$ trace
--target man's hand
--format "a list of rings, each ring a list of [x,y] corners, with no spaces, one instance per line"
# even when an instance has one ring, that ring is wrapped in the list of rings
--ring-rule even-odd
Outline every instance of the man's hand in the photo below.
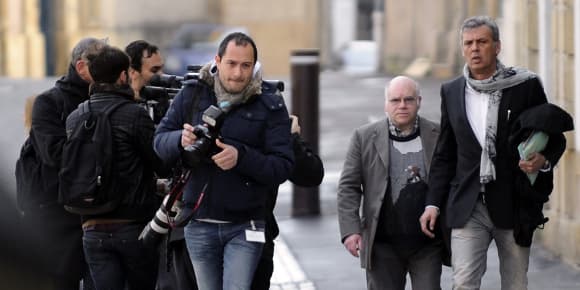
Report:
[[[232,168],[237,164],[238,156],[238,150],[233,146],[222,143],[219,139],[216,139],[216,145],[223,150],[222,151],[212,156],[212,160],[213,160],[215,164],[223,170],[228,170]]]
[[[426,235],[431,238],[435,238],[434,230],[436,221],[439,214],[438,209],[434,207],[426,207],[424,212],[421,216],[419,220],[421,225],[421,229],[425,235]]]
[[[343,244],[348,251],[352,255],[355,257],[359,257],[359,252],[362,247],[362,238],[360,234],[352,234],[346,238]]]
[[[535,153],[531,154],[527,160],[520,160],[519,162],[519,166],[521,170],[525,173],[534,173],[539,171],[544,165],[546,161],[545,157],[540,153]]]
[[[186,148],[187,146],[191,145],[195,142],[196,138],[196,136],[193,132],[194,127],[189,124],[185,123],[183,126],[182,134],[181,139],[181,144],[182,148]]]
[[[291,134],[297,133],[298,134],[302,133],[301,132],[301,128],[298,121],[298,117],[294,115],[290,115],[291,121],[292,119],[291,128]]]

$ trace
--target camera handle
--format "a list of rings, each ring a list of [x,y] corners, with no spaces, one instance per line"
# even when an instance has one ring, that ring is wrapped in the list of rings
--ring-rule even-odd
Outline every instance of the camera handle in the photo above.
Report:
[[[168,193],[168,197],[169,196],[167,201],[164,205],[165,209],[166,212],[170,212],[175,202],[180,199],[183,193],[183,190],[185,185],[191,176],[191,171],[190,169],[186,169],[181,175],[177,181],[176,181],[172,187],[170,192]]]
[[[183,212],[188,212],[184,215],[187,217],[183,220],[179,220],[179,218],[176,219],[176,214],[173,210],[175,203],[179,201],[182,197],[184,188],[191,176],[191,169],[186,169],[172,187],[171,191],[168,194],[167,200],[163,205],[165,214],[167,215],[168,224],[169,224],[171,228],[180,227],[182,223],[188,221],[193,214],[200,206],[206,191],[208,183],[205,184],[193,208],[182,208],[177,212],[181,212],[177,215],[183,215]],[[169,213],[173,212],[173,215]]]

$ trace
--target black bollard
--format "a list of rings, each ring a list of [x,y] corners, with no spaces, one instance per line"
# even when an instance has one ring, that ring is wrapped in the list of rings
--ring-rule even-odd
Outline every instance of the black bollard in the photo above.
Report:
[[[311,146],[313,151],[318,155],[319,149],[319,62],[319,49],[304,49],[293,51],[290,58],[291,66],[291,76],[292,114],[298,116],[301,129],[301,135]],[[292,216],[320,215],[319,187],[304,187],[293,185],[292,208]]]

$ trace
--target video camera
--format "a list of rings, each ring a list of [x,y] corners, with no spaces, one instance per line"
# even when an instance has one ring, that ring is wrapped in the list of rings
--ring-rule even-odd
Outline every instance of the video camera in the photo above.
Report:
[[[150,81],[150,85],[146,87],[148,90],[157,91],[162,91],[174,96],[182,87],[184,82],[191,79],[199,79],[199,71],[202,66],[200,65],[187,65],[187,73],[183,76],[172,75],[166,74],[158,74],[154,75]]]
[[[202,66],[200,65],[188,65],[187,70],[188,72],[183,76],[164,74],[155,74],[150,81],[149,85],[143,88],[140,94],[147,109],[155,124],[158,124],[165,114],[172,100],[182,87],[185,81],[199,78],[199,71]]]

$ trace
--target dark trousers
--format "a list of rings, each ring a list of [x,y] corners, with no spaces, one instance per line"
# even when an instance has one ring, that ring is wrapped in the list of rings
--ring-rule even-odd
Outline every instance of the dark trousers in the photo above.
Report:
[[[251,288],[253,290],[270,290],[270,280],[272,276],[274,268],[273,262],[274,250],[274,242],[268,238],[263,247],[262,254],[255,272]]]
[[[137,238],[144,226],[141,224],[126,224],[119,227],[107,229],[92,229],[84,231],[83,240],[84,251],[96,289],[124,289],[125,285],[128,285],[128,289],[151,290],[155,289],[158,267],[158,252],[156,247],[142,244]]]
[[[175,279],[176,290],[197,290],[196,278],[192,264],[186,246],[185,239],[182,240],[172,241],[170,247],[172,254],[172,258],[173,264],[171,270]]]
[[[169,246],[165,242],[162,246],[162,256],[160,260],[160,266],[159,275],[157,283],[157,290],[198,290],[195,275],[187,249],[186,244],[184,239],[169,241]]]
[[[40,263],[49,275],[50,283],[54,289],[65,290],[78,290],[81,280],[83,280],[84,289],[93,289],[85,258],[83,251],[81,221],[80,216],[67,212],[61,205],[55,204],[28,210],[27,210],[22,218],[23,223],[26,228],[34,232],[35,243],[38,247],[36,250],[44,256],[39,257]]]
[[[406,282],[406,274],[410,273],[412,289],[431,290],[440,290],[440,278],[442,270],[442,260],[443,246],[441,242],[435,242],[413,251],[397,249],[388,243],[375,242],[373,246],[372,261],[372,269],[366,271],[367,283],[368,290],[404,290]]]
[[[159,260],[159,268],[157,282],[156,290],[173,290],[177,289],[176,286],[175,278],[172,271],[174,266],[171,260],[172,254],[169,248],[169,242],[167,238],[164,238],[162,243],[159,246],[159,253],[160,251]]]

